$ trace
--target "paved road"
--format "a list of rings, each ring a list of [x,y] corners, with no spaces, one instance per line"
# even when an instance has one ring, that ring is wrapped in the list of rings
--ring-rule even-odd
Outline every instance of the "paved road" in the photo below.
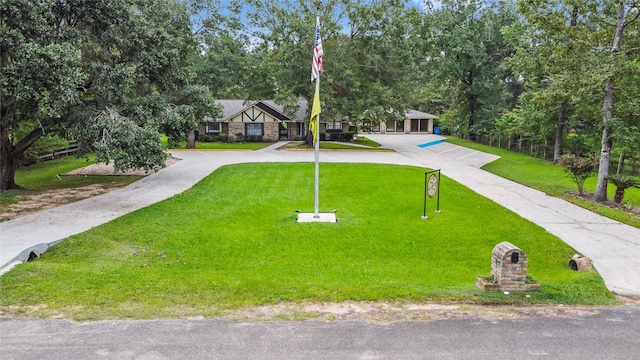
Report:
[[[409,321],[386,324],[379,324],[363,321],[238,322],[207,320],[104,321],[84,323],[77,323],[65,320],[19,319],[0,319],[0,358],[6,360],[17,359],[210,359],[460,359],[637,359],[640,350],[640,306],[603,309],[596,315],[567,318],[542,317],[516,320],[475,320]]]

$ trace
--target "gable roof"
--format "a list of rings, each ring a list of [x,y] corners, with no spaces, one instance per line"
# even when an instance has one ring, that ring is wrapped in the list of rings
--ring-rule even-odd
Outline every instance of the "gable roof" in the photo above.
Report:
[[[438,117],[434,115],[426,113],[411,109],[407,109],[405,113],[405,117],[408,119],[417,119],[415,120],[422,119],[437,119]]]
[[[308,105],[305,100],[299,100],[298,104],[299,108],[292,118],[290,118],[284,114],[284,106],[277,104],[272,100],[266,100],[256,101],[237,99],[224,99],[220,100],[216,100],[216,103],[222,106],[223,116],[215,120],[225,122],[246,110],[254,106],[257,107],[281,121],[305,121]],[[209,121],[213,119],[205,117],[205,121]]]

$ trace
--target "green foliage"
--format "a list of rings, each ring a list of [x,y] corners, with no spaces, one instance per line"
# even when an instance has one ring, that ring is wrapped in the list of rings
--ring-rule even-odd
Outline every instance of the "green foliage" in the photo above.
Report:
[[[579,195],[584,195],[584,183],[586,179],[594,174],[597,164],[595,157],[580,157],[570,153],[560,156],[559,163],[575,182],[578,188]]]
[[[113,158],[115,171],[125,171],[131,169],[141,168],[147,171],[156,170],[163,167],[167,156],[157,132],[140,126],[133,121],[120,115],[116,112],[108,109],[99,115],[96,119],[96,127],[101,129],[101,136],[95,144],[97,150],[96,157],[97,162],[109,163]]]
[[[635,187],[640,187],[640,180],[636,178],[630,176],[622,175],[612,175],[608,177],[608,181],[613,184],[616,188],[614,202],[621,203],[624,197],[625,191],[630,188]]]
[[[425,15],[425,36],[429,36],[428,61],[426,65],[431,69],[430,88],[438,88],[435,82],[448,84],[441,95],[445,100],[449,115],[453,117],[455,126],[446,126],[451,130],[455,129],[462,135],[489,132],[492,123],[504,110],[512,108],[519,93],[519,88],[505,62],[512,51],[512,46],[505,41],[500,30],[516,21],[516,14],[512,6],[506,1],[491,2],[480,0],[462,2],[453,0],[441,1],[441,6],[429,10]]]
[[[193,108],[188,105],[180,105],[175,107],[171,107],[167,109],[164,115],[160,120],[159,128],[161,132],[167,136],[168,147],[172,148],[176,148],[181,140],[186,137],[187,132],[197,127],[198,121],[194,115]]]
[[[147,158],[146,150],[152,148],[152,136],[158,137],[157,126],[152,120],[159,116],[168,104],[167,97],[179,92],[193,77],[188,60],[196,52],[196,43],[191,33],[190,21],[183,3],[172,0],[133,0],[113,1],[101,0],[81,2],[68,6],[52,1],[36,2],[24,0],[11,0],[0,3],[3,36],[0,42],[0,103],[2,115],[0,122],[0,191],[17,185],[13,181],[16,160],[43,135],[55,130],[72,129],[80,141],[82,151],[91,151],[94,140],[103,135],[96,125],[102,122],[94,117],[109,108],[110,113],[119,112],[128,122],[127,127],[137,126],[143,128],[135,131],[135,139],[145,139],[137,151],[128,132],[108,129],[110,141],[101,141],[97,149],[101,160],[114,160],[119,169],[162,166],[163,158],[152,150]],[[23,135],[17,136],[17,128],[33,124]],[[198,102],[194,93],[187,93],[193,102]],[[126,137],[116,141],[115,135],[121,135]]]

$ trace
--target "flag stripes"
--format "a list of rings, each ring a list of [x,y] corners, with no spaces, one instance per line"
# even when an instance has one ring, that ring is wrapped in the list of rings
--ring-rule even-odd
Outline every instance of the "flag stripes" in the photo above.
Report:
[[[314,51],[312,68],[311,81],[315,80],[323,70],[323,66],[322,62],[323,52],[322,41],[320,35],[320,27],[319,18],[317,18],[316,25],[315,41],[314,46]]]

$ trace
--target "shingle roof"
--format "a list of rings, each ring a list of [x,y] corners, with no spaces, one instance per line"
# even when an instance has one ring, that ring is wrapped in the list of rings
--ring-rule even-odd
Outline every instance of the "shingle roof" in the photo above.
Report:
[[[248,108],[255,105],[261,108],[267,107],[275,111],[276,113],[266,110],[277,118],[283,121],[305,121],[308,105],[305,100],[301,100],[298,102],[299,108],[293,118],[286,117],[283,112],[284,106],[277,104],[272,100],[250,101],[238,99],[224,99],[220,100],[215,100],[217,104],[221,105],[223,109],[223,113],[222,117],[217,119],[219,121],[226,121]]]
[[[411,109],[408,109],[405,114],[406,119],[437,119],[438,117],[434,115],[426,113]]]

